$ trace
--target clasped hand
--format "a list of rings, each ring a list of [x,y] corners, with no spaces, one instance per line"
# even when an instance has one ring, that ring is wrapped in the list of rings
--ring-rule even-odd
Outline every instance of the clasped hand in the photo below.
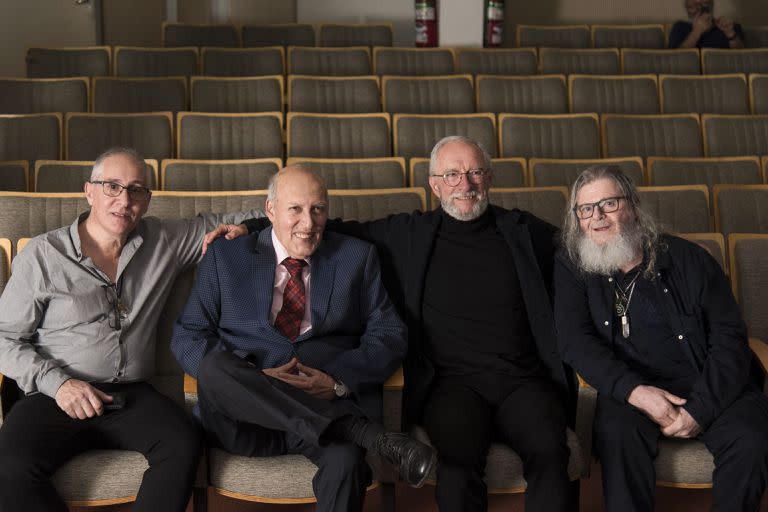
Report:
[[[700,427],[694,418],[682,407],[686,402],[686,400],[662,389],[652,386],[640,385],[633,390],[628,399],[629,403],[645,414],[653,421],[659,425],[663,434],[668,437],[687,438],[696,437],[700,431]]]
[[[334,390],[335,381],[331,376],[320,370],[305,365],[300,362],[294,357],[287,364],[273,368],[267,368],[262,370],[264,374],[287,383],[312,395],[325,400],[331,400],[335,397]]]

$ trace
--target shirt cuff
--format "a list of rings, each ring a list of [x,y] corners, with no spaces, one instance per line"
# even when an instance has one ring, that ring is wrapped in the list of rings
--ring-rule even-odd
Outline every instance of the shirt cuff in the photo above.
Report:
[[[58,368],[53,368],[48,371],[38,380],[37,387],[40,392],[50,397],[55,399],[56,394],[61,385],[72,377],[62,370]]]
[[[712,421],[706,411],[706,408],[700,400],[692,399],[682,406],[693,418],[703,430],[707,429]]]
[[[633,373],[629,373],[619,379],[614,387],[613,394],[614,399],[622,403],[626,403],[631,393],[636,387],[645,384],[644,380],[640,376]]]

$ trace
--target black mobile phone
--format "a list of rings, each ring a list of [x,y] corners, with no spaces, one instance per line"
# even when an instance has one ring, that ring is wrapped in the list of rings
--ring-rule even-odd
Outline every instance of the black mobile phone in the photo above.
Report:
[[[113,399],[111,403],[104,403],[104,409],[107,411],[123,409],[126,404],[126,396],[124,392],[112,392],[108,394],[110,394]]]

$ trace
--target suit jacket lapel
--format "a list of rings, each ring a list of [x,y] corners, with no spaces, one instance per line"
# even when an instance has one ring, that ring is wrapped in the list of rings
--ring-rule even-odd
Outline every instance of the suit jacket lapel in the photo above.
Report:
[[[328,250],[329,242],[324,240],[313,255],[311,261],[310,303],[312,328],[307,334],[316,332],[325,320],[329,306],[329,302],[332,294],[335,278],[336,264],[336,260],[332,258]],[[325,237],[334,236],[329,233],[325,233]]]
[[[272,227],[261,230],[253,248],[253,257],[251,260],[251,270],[252,280],[249,286],[252,286],[256,300],[255,301],[256,317],[259,323],[264,326],[270,326],[269,317],[271,308],[276,266],[276,258],[271,238]]]

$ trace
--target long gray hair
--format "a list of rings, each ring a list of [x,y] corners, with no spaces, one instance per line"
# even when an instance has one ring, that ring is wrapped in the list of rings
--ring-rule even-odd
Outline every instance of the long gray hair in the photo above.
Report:
[[[587,168],[578,176],[571,189],[570,200],[564,215],[562,242],[569,257],[574,264],[580,268],[579,239],[583,236],[575,210],[578,192],[586,185],[602,179],[611,179],[617,186],[621,194],[625,199],[626,206],[634,215],[634,228],[639,231],[643,253],[647,259],[647,265],[643,272],[648,279],[654,279],[656,270],[657,253],[660,248],[660,229],[651,215],[642,208],[640,199],[635,186],[627,175],[617,165],[598,165]]]

